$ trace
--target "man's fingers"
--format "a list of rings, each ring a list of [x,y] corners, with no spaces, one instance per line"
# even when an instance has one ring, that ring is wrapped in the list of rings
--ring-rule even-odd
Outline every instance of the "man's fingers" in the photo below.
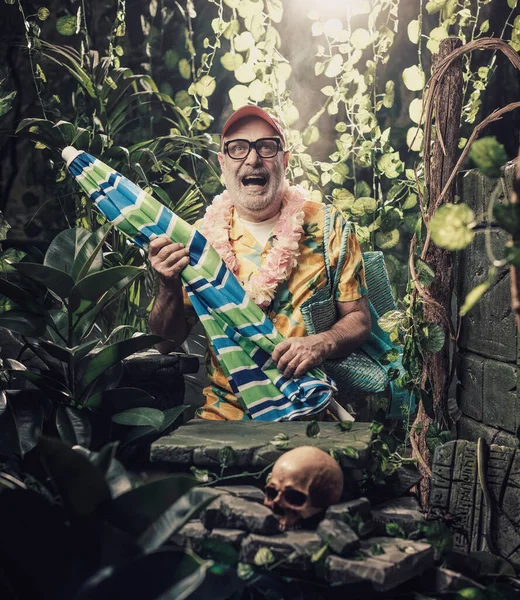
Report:
[[[183,245],[179,243],[174,242],[166,235],[164,234],[157,237],[150,241],[149,246],[149,255],[154,256],[158,254],[163,248],[170,246],[175,246],[177,250],[183,247]]]
[[[162,260],[162,262],[165,268],[170,268],[176,265],[178,262],[183,261],[185,266],[189,261],[189,251],[183,247],[181,250],[173,251],[167,256]]]
[[[290,347],[290,343],[288,340],[284,340],[277,345],[273,351],[272,355],[272,359],[273,359],[276,364],[280,358]]]

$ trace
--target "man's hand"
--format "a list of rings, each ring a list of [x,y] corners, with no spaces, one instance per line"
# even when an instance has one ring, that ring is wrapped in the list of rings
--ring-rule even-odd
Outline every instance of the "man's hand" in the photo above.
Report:
[[[322,340],[322,336],[319,334],[303,337],[290,337],[279,343],[275,348],[273,352],[272,357],[277,366],[278,370],[287,378],[292,376],[296,378],[303,376],[309,370],[320,365],[325,359],[325,345]]]
[[[161,283],[168,288],[180,287],[180,273],[189,263],[189,250],[179,243],[173,242],[167,235],[161,235],[151,241],[149,245],[149,253],[148,257],[152,267],[159,275],[161,279]]]

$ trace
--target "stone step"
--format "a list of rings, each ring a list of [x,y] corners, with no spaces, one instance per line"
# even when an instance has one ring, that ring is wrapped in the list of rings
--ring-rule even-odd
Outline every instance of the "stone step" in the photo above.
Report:
[[[337,423],[318,423],[319,433],[316,437],[307,437],[308,422],[283,422],[237,421],[217,422],[197,419],[190,421],[170,434],[159,439],[152,444],[150,457],[152,461],[160,461],[179,467],[195,466],[199,468],[219,469],[224,459],[228,467],[255,471],[266,467],[277,460],[285,451],[303,445],[315,446],[327,452],[333,451],[340,459],[340,464],[344,470],[363,468],[367,463],[369,456],[369,444],[372,436],[369,423],[353,423],[350,431],[342,430]],[[341,454],[344,448],[356,450],[358,458]]]

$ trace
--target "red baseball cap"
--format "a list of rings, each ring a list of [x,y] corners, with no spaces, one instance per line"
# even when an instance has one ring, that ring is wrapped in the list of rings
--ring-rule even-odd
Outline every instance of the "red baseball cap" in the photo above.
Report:
[[[286,140],[284,132],[280,123],[276,117],[269,115],[266,111],[255,105],[245,105],[234,112],[225,123],[222,130],[222,138],[224,138],[229,129],[238,121],[246,117],[256,117],[261,119],[268,123],[280,136],[285,147]]]

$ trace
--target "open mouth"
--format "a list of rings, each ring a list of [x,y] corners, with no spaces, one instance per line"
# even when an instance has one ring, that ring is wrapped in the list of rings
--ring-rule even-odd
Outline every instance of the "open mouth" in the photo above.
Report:
[[[263,176],[259,175],[261,176],[247,176],[242,178],[242,183],[245,187],[256,186],[261,187],[265,186],[267,182],[267,178]]]

